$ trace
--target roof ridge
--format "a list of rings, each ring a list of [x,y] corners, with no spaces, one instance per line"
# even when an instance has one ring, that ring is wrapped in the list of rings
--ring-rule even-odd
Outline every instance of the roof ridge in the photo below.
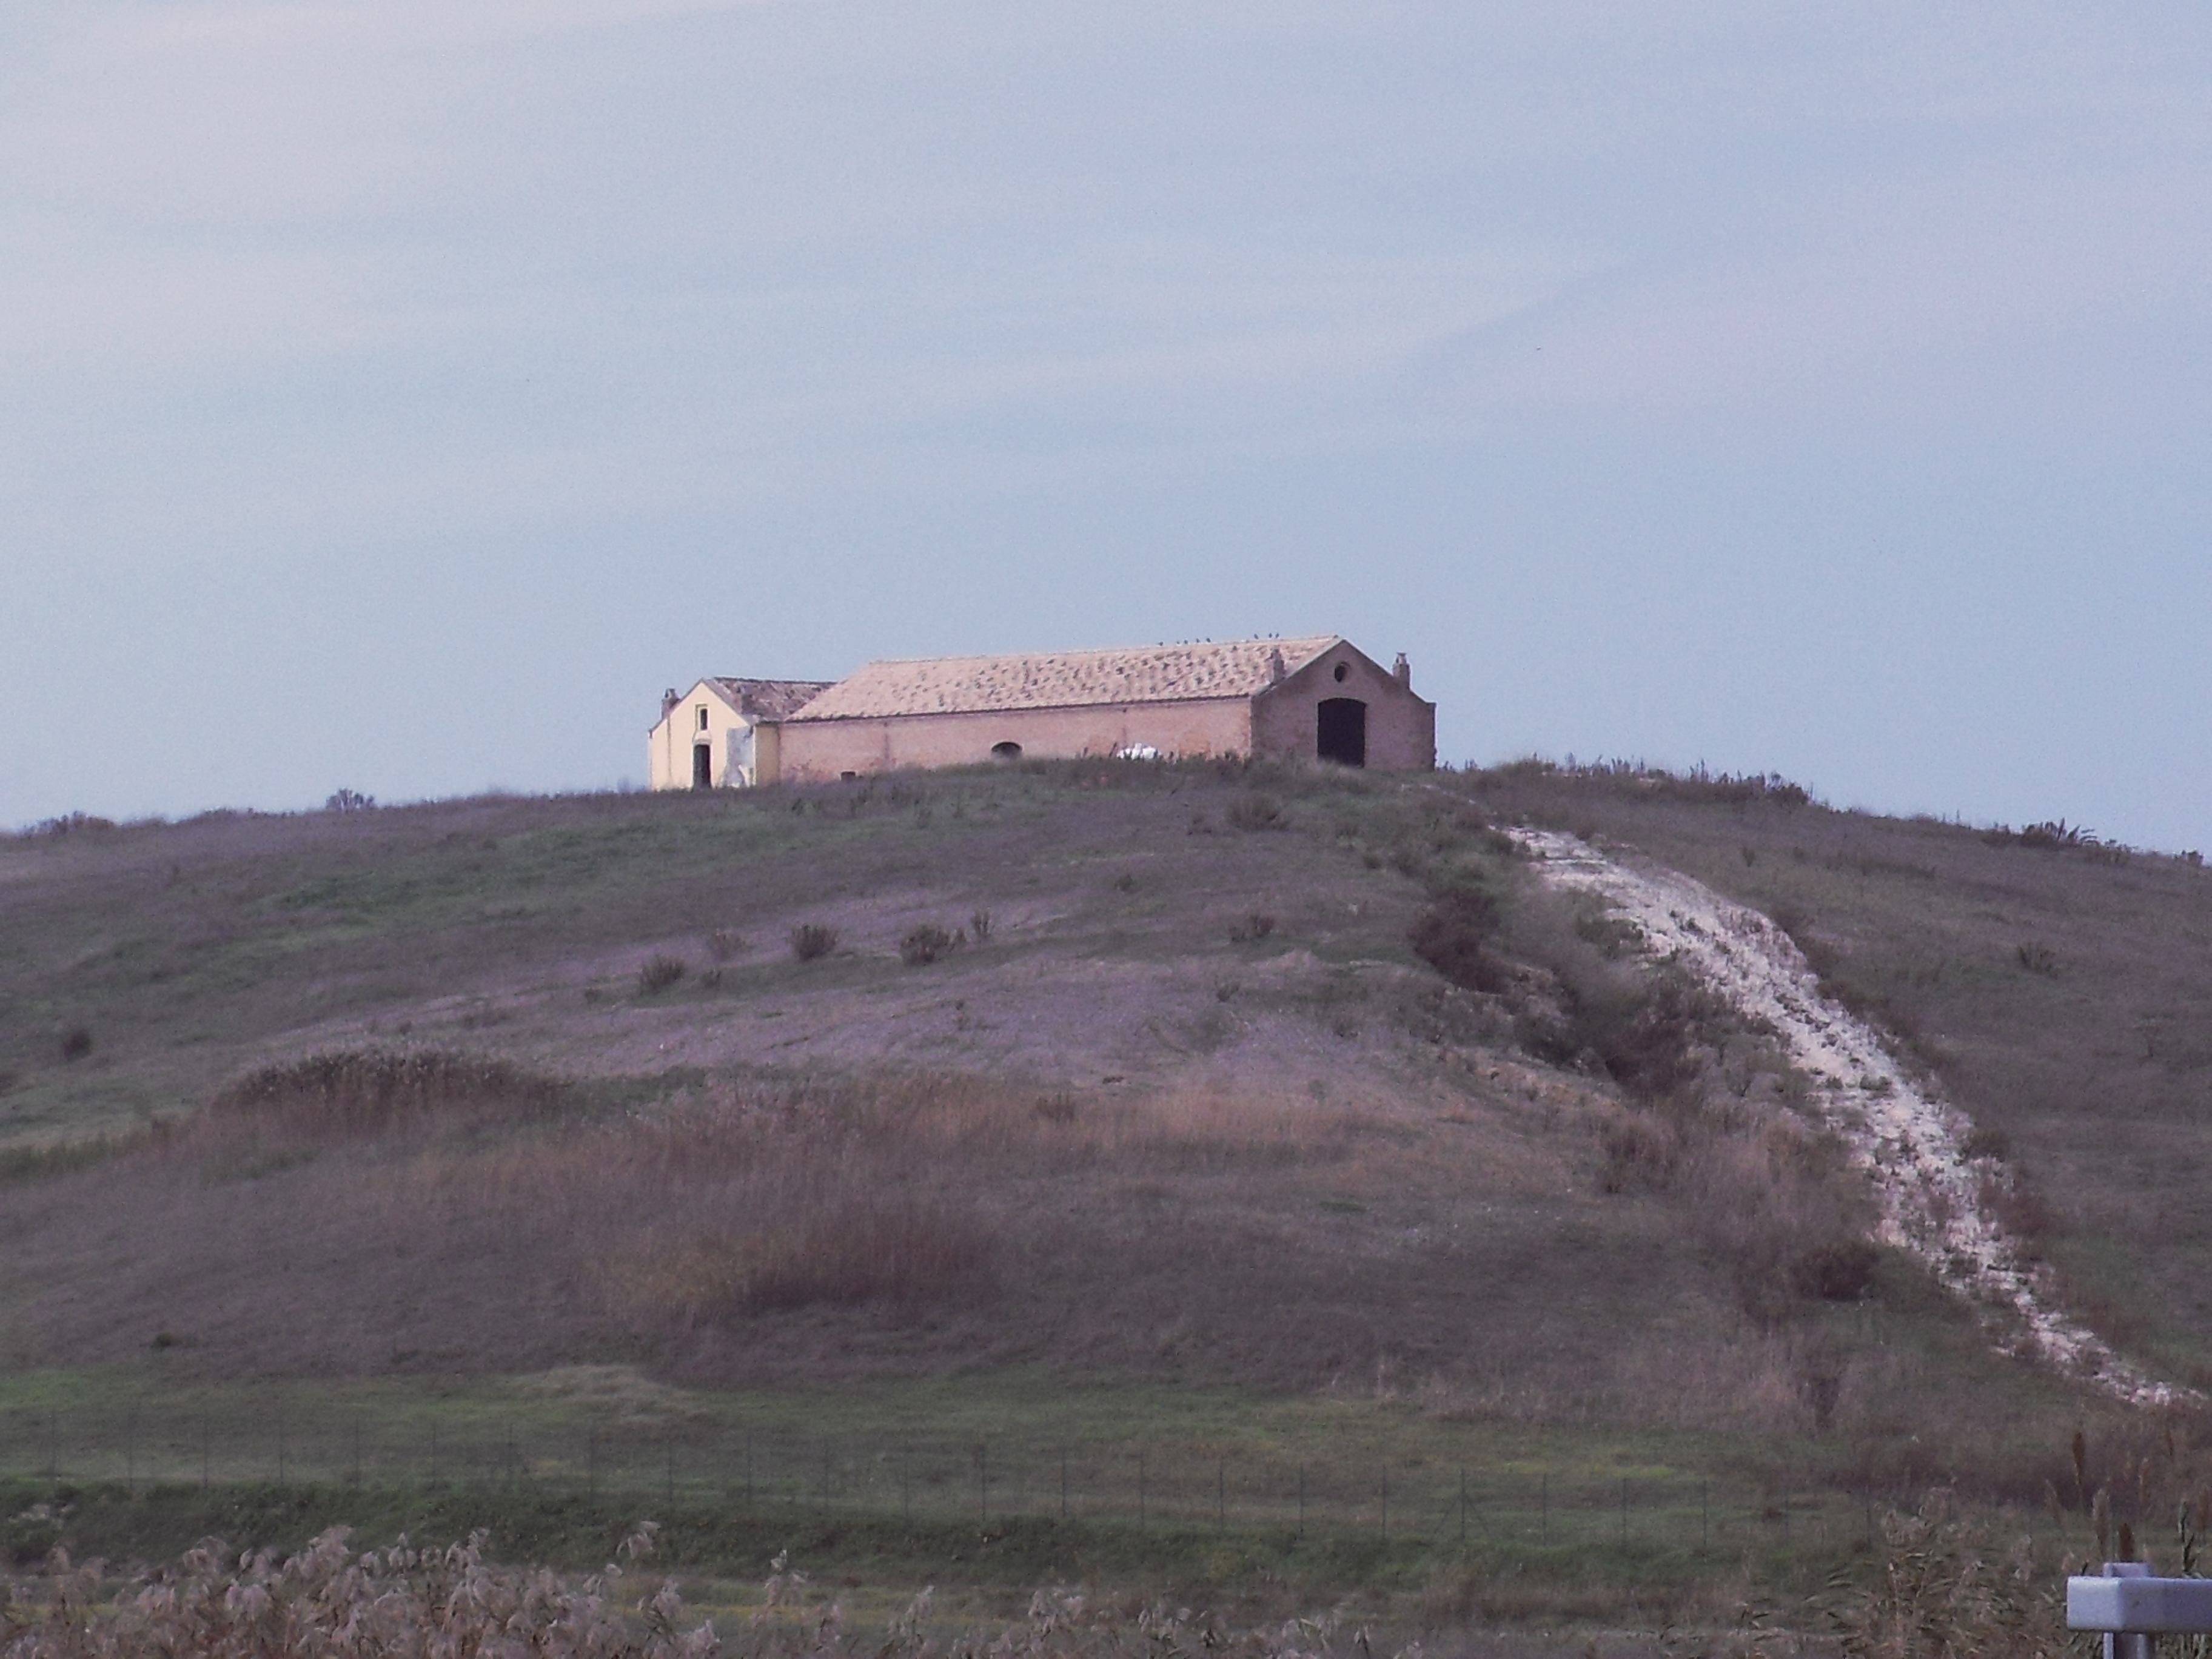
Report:
[[[997,660],[1018,658],[1114,655],[1162,650],[1184,650],[1259,645],[1313,644],[1327,645],[1346,641],[1346,636],[1332,634],[1309,635],[1257,635],[1224,640],[1163,641],[1140,645],[1037,649],[871,659],[866,665],[908,665],[926,663]]]

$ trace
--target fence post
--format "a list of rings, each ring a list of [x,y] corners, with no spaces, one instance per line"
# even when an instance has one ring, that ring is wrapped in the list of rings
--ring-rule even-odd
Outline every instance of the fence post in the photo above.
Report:
[[[1701,1525],[1701,1550],[1710,1550],[1710,1528],[1709,1482],[1700,1481]]]
[[[1297,1537],[1302,1540],[1305,1531],[1306,1507],[1306,1486],[1305,1467],[1301,1462],[1297,1467]]]
[[[596,1503],[597,1495],[597,1452],[598,1435],[595,1425],[587,1429],[586,1464],[587,1486],[587,1500]]]
[[[1621,1547],[1625,1550],[1628,1540],[1628,1481],[1624,1476],[1620,1482],[1620,1540]]]
[[[280,1404],[276,1410],[276,1418],[277,1462],[276,1485],[281,1489],[284,1486],[286,1480],[286,1428],[283,1407]]]
[[[1138,1502],[1139,1527],[1140,1532],[1146,1529],[1146,1459],[1145,1454],[1140,1450],[1138,1455]]]
[[[1218,1462],[1217,1476],[1217,1528],[1225,1527],[1225,1459]]]
[[[135,1497],[135,1457],[137,1419],[135,1413],[129,1418],[126,1432],[126,1496]]]
[[[1540,1540],[1544,1546],[1548,1547],[1548,1470],[1540,1474]]]
[[[211,1431],[209,1416],[204,1411],[202,1422],[203,1432],[203,1473],[202,1489],[204,1492],[209,1490],[210,1479],[211,1439]]]
[[[1387,1542],[1389,1516],[1389,1484],[1387,1464],[1381,1472],[1380,1502],[1380,1533],[1382,1540]]]
[[[1467,1519],[1468,1500],[1466,1468],[1462,1466],[1459,1471],[1458,1510],[1458,1541],[1463,1547],[1467,1540]]]
[[[1064,1448],[1060,1456],[1060,1512],[1061,1520],[1065,1522],[1068,1516],[1068,1461],[1066,1453]]]
[[[988,1472],[987,1443],[979,1443],[977,1448],[977,1463],[979,1480],[979,1524],[988,1528]]]

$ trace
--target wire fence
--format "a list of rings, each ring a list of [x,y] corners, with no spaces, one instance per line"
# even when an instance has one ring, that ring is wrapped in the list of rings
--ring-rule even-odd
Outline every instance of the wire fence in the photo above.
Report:
[[[1537,1547],[1740,1551],[1800,1545],[1834,1547],[1874,1539],[1878,1500],[1819,1486],[1557,1469],[1444,1465],[1407,1459],[1208,1454],[1186,1447],[932,1438],[886,1432],[813,1434],[784,1425],[599,1423],[314,1417],[289,1419],[284,1411],[0,1411],[0,1478],[142,1490],[245,1486],[449,1489],[569,1495],[651,1506],[845,1513],[923,1526],[1004,1527],[1030,1517],[1182,1532],[1204,1528]]]

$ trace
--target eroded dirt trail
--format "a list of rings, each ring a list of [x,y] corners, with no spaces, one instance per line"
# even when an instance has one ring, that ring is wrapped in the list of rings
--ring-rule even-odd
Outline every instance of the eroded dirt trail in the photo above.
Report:
[[[1566,833],[1516,830],[1549,885],[1601,896],[1636,926],[1652,959],[1680,963],[1751,1018],[1771,1028],[1814,1086],[1814,1109],[1872,1182],[1882,1208],[1879,1242],[1909,1251],[1951,1289],[1986,1312],[2005,1347],[2033,1353],[2061,1370],[2131,1403],[2156,1407],[2193,1395],[2148,1376],[2054,1305],[1984,1199],[1984,1185],[1997,1171],[1965,1153],[1967,1119],[1899,1064],[1875,1030],[1820,992],[1815,975],[1791,939],[1767,918],[1674,871],[1617,860]]]

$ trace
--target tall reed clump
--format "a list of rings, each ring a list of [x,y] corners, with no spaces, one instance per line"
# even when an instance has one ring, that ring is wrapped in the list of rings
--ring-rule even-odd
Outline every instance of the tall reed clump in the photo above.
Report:
[[[288,1558],[266,1550],[235,1559],[214,1540],[189,1553],[179,1565],[143,1574],[118,1594],[109,1592],[97,1563],[77,1568],[58,1551],[42,1583],[10,1583],[0,1622],[0,1659],[111,1659],[126,1654],[191,1654],[202,1659],[307,1659],[337,1654],[563,1654],[574,1659],[706,1659],[721,1650],[711,1624],[684,1629],[685,1608],[672,1581],[635,1581],[619,1563],[572,1585],[548,1570],[499,1566],[485,1559],[485,1533],[443,1549],[412,1549],[404,1537],[388,1551],[353,1551],[346,1528],[335,1528]],[[617,1553],[633,1564],[650,1550],[653,1523],[642,1523]]]
[[[2060,1659],[2070,1650],[2059,1588],[2051,1576],[2035,1570],[2027,1539],[2002,1540],[1987,1525],[1959,1518],[1942,1498],[1932,1498],[1913,1514],[1891,1516],[1885,1523],[1875,1578],[1844,1596],[1834,1613],[1843,1652],[1851,1659]]]
[[[382,1133],[425,1120],[462,1113],[520,1120],[550,1115],[562,1107],[567,1091],[562,1083],[501,1059],[441,1049],[401,1051],[341,1048],[259,1068],[230,1084],[209,1102],[204,1116],[208,1125],[272,1129],[308,1139],[350,1139]]]
[[[692,1627],[674,1582],[631,1577],[657,1528],[643,1522],[617,1553],[627,1560],[574,1583],[545,1569],[500,1566],[484,1559],[485,1534],[446,1548],[353,1552],[346,1528],[331,1528],[287,1559],[266,1551],[236,1559],[211,1540],[175,1565],[142,1574],[110,1598],[95,1565],[78,1569],[58,1553],[43,1580],[9,1585],[0,1630],[0,1659],[113,1659],[125,1654],[194,1655],[204,1659],[324,1659],[331,1655],[557,1655],[574,1659],[834,1659],[866,1650],[882,1659],[933,1659],[939,1655],[991,1655],[995,1659],[1331,1659],[1337,1652],[1372,1659],[1380,1652],[1364,1628],[1346,1628],[1340,1613],[1240,1631],[1210,1613],[1167,1602],[1089,1595],[1060,1587],[1035,1593],[1021,1621],[948,1634],[933,1629],[933,1592],[924,1589],[874,1638],[848,1633],[842,1603],[816,1600],[785,1552],[775,1556],[758,1607],[726,1638],[705,1622]],[[1418,1645],[1394,1659],[1419,1659]]]

